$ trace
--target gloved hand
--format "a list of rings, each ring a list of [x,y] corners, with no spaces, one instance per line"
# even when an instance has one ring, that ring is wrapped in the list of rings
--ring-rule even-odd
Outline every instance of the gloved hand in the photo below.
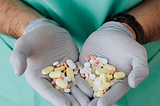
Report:
[[[85,42],[80,53],[80,57],[79,58],[81,63],[84,64],[85,60],[85,56],[95,55],[101,57],[107,58],[109,60],[109,64],[110,64],[116,67],[117,71],[122,71],[126,73],[127,77],[123,79],[118,81],[118,83],[117,83],[111,87],[111,89],[106,92],[101,98],[97,98],[93,99],[89,105],[90,106],[111,106],[125,94],[126,94],[130,87],[135,88],[140,82],[146,78],[149,72],[148,69],[147,58],[147,54],[145,48],[134,40],[133,36],[129,30],[121,24],[119,22],[115,22],[111,21],[113,22],[108,22],[101,26],[97,31],[93,32]]]
[[[38,19],[40,18],[33,20],[26,28],[24,32],[24,35],[17,40],[15,44],[14,49],[11,55],[10,60],[12,65],[14,69],[15,74],[18,76],[22,75],[25,71],[25,77],[28,82],[42,97],[46,99],[54,105],[57,106],[84,106],[90,102],[88,98],[92,96],[92,92],[91,89],[85,80],[83,79],[78,75],[75,77],[77,81],[78,85],[77,84],[78,88],[71,83],[71,94],[63,94],[56,90],[50,83],[51,79],[47,75],[43,75],[42,73],[42,69],[50,65],[52,65],[53,62],[62,60],[64,58],[68,58],[74,60],[78,59],[78,50],[72,38],[68,32],[64,29],[60,27],[57,23],[48,19]]]

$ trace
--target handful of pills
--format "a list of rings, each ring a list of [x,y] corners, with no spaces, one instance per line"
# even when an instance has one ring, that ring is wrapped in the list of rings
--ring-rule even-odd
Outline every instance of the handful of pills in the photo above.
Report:
[[[78,74],[78,69],[76,67],[75,63],[70,59],[64,58],[61,62],[57,61],[53,63],[53,66],[49,66],[43,69],[42,70],[42,74],[46,75],[50,75],[48,76],[52,79],[51,83],[55,88],[56,89],[62,93],[64,92],[69,93],[71,91],[70,88],[70,84],[69,86],[68,82],[72,82],[75,85],[77,85],[77,82],[75,78],[74,79],[74,75]]]
[[[108,60],[104,58],[93,56],[86,56],[85,60],[89,61],[84,63],[84,67],[80,69],[81,77],[85,78],[85,79],[92,89],[93,89],[94,93],[93,97],[100,97],[106,92],[107,92],[108,89],[116,83],[118,79],[121,79],[125,77],[125,73],[123,72],[117,72],[115,67],[113,66],[108,64]]]

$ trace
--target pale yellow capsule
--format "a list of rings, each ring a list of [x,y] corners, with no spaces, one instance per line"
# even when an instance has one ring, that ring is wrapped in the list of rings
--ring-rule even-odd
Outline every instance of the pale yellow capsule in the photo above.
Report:
[[[101,97],[103,95],[103,91],[97,91],[96,93],[96,97]]]
[[[95,73],[98,75],[102,74],[102,73],[106,74],[107,73],[107,69],[101,68],[97,69],[96,69]]]
[[[72,68],[68,67],[66,70],[67,77],[68,75],[70,78],[74,78],[74,73]]]
[[[68,85],[67,82],[66,82],[63,80],[59,78],[56,80],[56,85],[61,88],[64,89],[66,89]]]
[[[125,73],[123,72],[118,72],[114,73],[114,78],[117,79],[121,79],[125,77]]]
[[[114,77],[112,75],[106,74],[106,78],[108,79],[112,79]]]
[[[116,71],[116,68],[113,66],[108,64],[104,64],[106,65],[103,65],[103,68],[110,70]]]
[[[54,70],[54,67],[53,66],[49,66],[43,69],[42,70],[42,74],[46,75],[47,74],[48,74]]]
[[[54,69],[56,70],[54,71],[62,71],[66,69],[64,68],[66,67],[62,66]]]
[[[90,87],[94,87],[93,86],[94,81],[93,81],[89,78],[88,77],[85,79],[86,81],[90,86]]]
[[[101,91],[102,91],[109,88],[110,87],[110,83],[108,82],[107,82],[103,84],[98,87],[98,90]]]
[[[102,84],[106,83],[106,76],[103,72],[101,75],[100,73],[99,79],[102,83]]]
[[[49,75],[50,78],[58,78],[62,76],[62,72],[60,71],[53,71],[55,72],[51,72]]]

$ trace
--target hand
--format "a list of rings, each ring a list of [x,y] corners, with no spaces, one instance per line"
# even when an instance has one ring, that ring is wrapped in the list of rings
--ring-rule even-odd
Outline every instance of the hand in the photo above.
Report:
[[[92,95],[91,89],[84,79],[83,79],[78,75],[75,77],[77,81],[79,89],[71,83],[71,94],[63,94],[56,90],[50,83],[51,79],[47,75],[43,75],[42,73],[42,69],[50,65],[52,65],[53,62],[62,60],[64,58],[68,58],[74,60],[78,59],[78,50],[72,38],[68,32],[64,29],[58,26],[58,24],[53,21],[46,19],[37,19],[35,20],[34,20],[29,24],[25,30],[26,34],[21,37],[16,41],[15,46],[10,59],[12,65],[14,69],[14,71],[17,76],[22,75],[25,71],[25,77],[28,82],[42,97],[46,99],[54,105],[57,106],[81,106],[79,105],[85,106],[89,101],[88,97],[91,97]]]
[[[85,56],[94,55],[101,57],[107,58],[109,60],[109,64],[110,64],[116,67],[117,71],[122,71],[126,73],[127,77],[121,80],[118,80],[118,83],[117,83],[110,88],[101,98],[97,98],[93,99],[89,106],[111,106],[125,94],[126,94],[130,87],[134,88],[142,81],[147,77],[148,73],[147,54],[145,48],[134,40],[132,35],[129,31],[128,29],[118,22],[107,22],[101,27],[96,31],[91,34],[84,44],[81,51],[79,59],[80,59],[80,62],[84,64],[85,60]]]

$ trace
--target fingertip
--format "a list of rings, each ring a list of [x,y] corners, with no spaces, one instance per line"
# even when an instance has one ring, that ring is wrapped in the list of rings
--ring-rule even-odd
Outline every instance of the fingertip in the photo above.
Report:
[[[128,77],[128,83],[131,88],[136,88],[138,84],[136,84],[135,75],[130,74]]]

